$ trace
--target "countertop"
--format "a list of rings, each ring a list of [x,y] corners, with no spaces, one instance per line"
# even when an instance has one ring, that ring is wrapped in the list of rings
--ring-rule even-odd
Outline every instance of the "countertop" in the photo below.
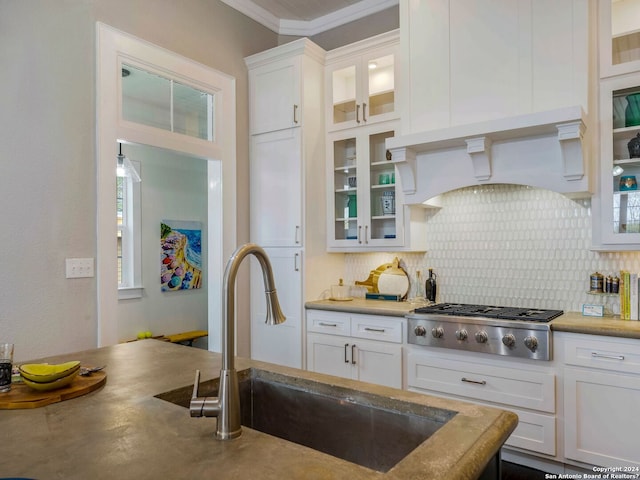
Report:
[[[512,412],[344,379],[238,358],[235,369],[255,367],[287,375],[384,396],[391,402],[402,401],[455,411],[456,415],[387,473],[380,473],[293,443],[244,427],[241,437],[230,441],[214,440],[216,418],[191,418],[187,409],[153,397],[158,394],[192,384],[195,369],[201,369],[202,381],[219,376],[221,355],[200,349],[149,339],[39,360],[53,362],[79,360],[86,365],[107,365],[107,384],[99,390],[78,398],[36,409],[1,410],[0,475],[7,477],[23,477],[39,479],[63,478],[67,480],[176,478],[267,479],[297,478],[314,479],[474,479],[509,436],[517,424],[517,417]]]
[[[552,331],[557,331],[640,339],[640,321],[621,320],[616,316],[594,317],[583,316],[580,312],[568,312],[550,322]],[[368,300],[361,298],[355,298],[350,301],[338,301],[326,300],[310,301],[305,304],[306,309],[314,309],[355,313],[394,316],[401,317],[411,312],[416,306],[408,302],[398,302],[375,300]]]

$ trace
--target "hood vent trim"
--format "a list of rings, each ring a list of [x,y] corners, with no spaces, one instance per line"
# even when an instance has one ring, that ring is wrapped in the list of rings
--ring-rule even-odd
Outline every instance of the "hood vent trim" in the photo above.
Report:
[[[389,138],[385,145],[392,155],[392,161],[398,168],[406,203],[421,203],[435,196],[457,188],[490,183],[509,183],[529,185],[569,195],[589,194],[589,170],[585,153],[584,136],[586,128],[586,116],[581,107],[577,106],[512,117]]]

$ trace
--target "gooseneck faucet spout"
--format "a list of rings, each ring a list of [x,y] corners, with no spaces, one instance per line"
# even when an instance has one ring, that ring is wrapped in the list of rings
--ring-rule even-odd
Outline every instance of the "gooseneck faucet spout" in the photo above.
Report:
[[[283,323],[286,319],[281,310],[276,291],[272,268],[268,257],[263,249],[257,245],[249,243],[237,248],[228,261],[225,270],[223,284],[223,294],[224,298],[222,332],[222,367],[220,373],[218,397],[213,398],[203,397],[198,397],[198,388],[200,377],[200,370],[196,371],[193,394],[190,404],[190,413],[192,417],[217,417],[216,439],[225,440],[235,438],[241,435],[241,423],[239,389],[237,374],[235,367],[235,286],[238,269],[243,260],[247,255],[252,254],[258,259],[262,270],[267,304],[267,314],[266,323],[272,325]]]

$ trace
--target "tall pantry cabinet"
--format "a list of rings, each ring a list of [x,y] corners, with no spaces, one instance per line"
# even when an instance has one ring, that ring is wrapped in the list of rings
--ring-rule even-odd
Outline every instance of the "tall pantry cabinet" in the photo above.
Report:
[[[251,304],[251,356],[255,359],[303,369],[303,315],[305,297],[316,298],[333,281],[326,276],[332,271],[330,262],[338,260],[326,254],[324,222],[316,220],[326,218],[324,195],[325,154],[324,125],[324,50],[306,38],[302,39],[247,57],[245,61],[249,71],[250,136],[250,241],[263,247],[271,260],[279,299],[287,322],[276,326],[265,325],[266,307],[262,274],[257,260],[251,262],[250,300]]]

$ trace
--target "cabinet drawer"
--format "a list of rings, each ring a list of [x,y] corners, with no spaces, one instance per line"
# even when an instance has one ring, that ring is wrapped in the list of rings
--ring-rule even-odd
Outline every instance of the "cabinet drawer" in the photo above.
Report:
[[[407,381],[409,386],[464,397],[470,400],[488,401],[515,407],[527,408],[551,413],[555,413],[555,374],[518,369],[489,364],[474,363],[470,360],[457,360],[430,356],[413,351],[407,354]]]
[[[404,318],[393,318],[371,315],[351,315],[351,337],[375,340],[398,343],[402,343],[403,339],[403,330]]]
[[[618,341],[593,339],[589,336],[572,337],[565,338],[565,364],[588,367],[619,372],[640,374],[640,340],[624,340]]]
[[[307,310],[307,331],[334,335],[350,335],[350,316],[345,313],[331,312],[320,310]]]
[[[518,424],[516,428],[505,442],[505,446],[510,446],[552,456],[556,456],[556,417],[552,414],[547,414],[537,413],[509,407],[505,409],[518,415]],[[452,396],[443,395],[436,392],[429,391],[428,393],[446,398],[456,398]],[[491,406],[495,406],[488,402],[474,401],[477,404]],[[410,388],[409,390],[421,393],[426,393],[423,389]]]

